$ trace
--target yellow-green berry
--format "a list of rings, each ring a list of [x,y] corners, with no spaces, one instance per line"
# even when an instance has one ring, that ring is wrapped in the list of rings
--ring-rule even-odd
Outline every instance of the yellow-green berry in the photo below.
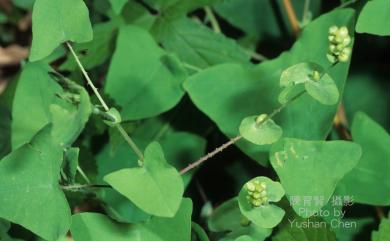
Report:
[[[258,124],[261,124],[267,117],[269,115],[265,114],[263,114],[259,115],[256,119],[256,123]]]
[[[337,26],[333,26],[329,28],[329,34],[331,35],[335,35],[337,32],[339,28]]]
[[[315,81],[319,81],[321,77],[320,73],[318,71],[314,71],[313,74],[313,78]]]
[[[344,38],[348,36],[349,35],[348,28],[344,26],[340,28],[339,29],[336,34],[336,36],[341,36],[339,37]]]
[[[338,60],[341,62],[347,62],[349,59],[349,55],[342,53],[338,56]]]

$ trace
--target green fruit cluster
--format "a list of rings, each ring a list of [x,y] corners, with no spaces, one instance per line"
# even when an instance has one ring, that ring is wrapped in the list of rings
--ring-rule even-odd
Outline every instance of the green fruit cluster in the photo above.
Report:
[[[266,188],[266,184],[265,182],[261,182],[257,180],[255,180],[249,182],[245,184],[245,187],[248,193],[247,198],[248,201],[252,206],[257,207],[268,203],[268,200]]]
[[[348,46],[350,45],[352,41],[347,27],[343,26],[343,27],[332,26],[329,30],[329,34],[328,38],[329,42],[329,50],[327,56],[330,62],[334,63],[339,62],[347,62],[349,59],[352,51],[350,47]]]

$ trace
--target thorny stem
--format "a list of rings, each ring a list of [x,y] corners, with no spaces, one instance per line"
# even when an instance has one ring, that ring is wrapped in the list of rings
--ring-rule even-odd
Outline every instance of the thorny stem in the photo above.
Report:
[[[283,4],[285,9],[286,10],[289,21],[295,35],[297,37],[300,32],[300,28],[295,11],[290,1],[291,0],[283,0]]]
[[[237,136],[231,139],[227,142],[218,147],[211,152],[210,152],[196,161],[190,164],[179,172],[182,175],[195,168],[202,164],[207,160],[213,157],[220,152],[221,152],[225,149],[234,144],[241,139],[242,139],[242,135],[237,135]],[[275,110],[263,120],[260,124],[263,123],[277,114],[292,102],[297,99],[305,93],[307,91],[302,91]]]
[[[66,42],[66,44],[73,56],[84,76],[87,81],[88,84],[91,88],[106,112],[110,110],[108,106],[104,100],[91,80],[87,72],[86,71],[77,55],[69,42]],[[117,124],[116,127],[122,136],[138,157],[139,158],[142,163],[144,159],[144,158],[142,153],[138,147],[124,129],[120,124]]]
[[[202,163],[216,155],[217,153],[221,152],[228,147],[232,145],[241,139],[243,137],[240,135],[237,136],[231,139],[230,140],[219,147],[218,147],[213,151],[204,156],[196,161],[190,164],[185,168],[180,171],[181,176],[182,175],[196,167],[202,164]]]
[[[210,21],[212,27],[215,33],[221,33],[221,29],[215,16],[212,10],[209,6],[205,6],[204,9],[205,12],[207,17]]]

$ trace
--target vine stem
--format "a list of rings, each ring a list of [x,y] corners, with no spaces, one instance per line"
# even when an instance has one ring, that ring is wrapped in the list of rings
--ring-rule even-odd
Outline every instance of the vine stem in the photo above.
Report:
[[[100,94],[98,90],[93,83],[88,74],[74,50],[72,46],[69,42],[66,42],[66,44],[73,56],[84,76],[87,81],[88,84],[91,88],[106,112],[110,109]],[[143,162],[144,158],[144,157],[141,150],[140,149],[135,143],[122,126],[121,124],[116,124],[115,126],[123,137],[130,147],[135,153],[137,155],[141,162]]]
[[[206,14],[206,15],[210,21],[212,28],[213,29],[215,33],[221,33],[221,29],[215,16],[212,10],[209,6],[205,6],[204,9],[204,10]]]
[[[93,83],[90,78],[88,74],[82,64],[80,60],[75,52],[73,48],[69,42],[66,42],[66,44],[68,48],[69,49],[78,65],[84,76],[87,81],[88,85],[90,86],[94,93],[97,97],[99,101],[103,107],[105,111],[109,111],[109,107],[108,106],[100,94],[98,90]]]
[[[283,0],[283,5],[287,13],[287,16],[289,20],[291,26],[296,37],[297,36],[298,36],[300,32],[300,28],[295,11],[292,5],[290,0]]]
[[[229,140],[229,141],[218,147],[211,152],[194,162],[190,164],[185,168],[180,171],[181,176],[182,175],[193,169],[197,167],[209,159],[213,157],[218,153],[221,152],[228,147],[234,144],[242,138],[242,137],[243,136],[239,135],[235,137]]]
[[[221,152],[225,149],[234,144],[243,138],[241,135],[237,135],[237,136],[231,139],[227,142],[218,147],[211,152],[210,152],[196,161],[190,164],[179,172],[182,175],[195,168],[199,166],[209,159],[213,157],[217,154]],[[305,93],[307,91],[302,91],[295,96],[293,97],[276,109],[259,124],[263,123],[269,119],[273,118],[274,116],[280,112],[292,102],[297,99]]]

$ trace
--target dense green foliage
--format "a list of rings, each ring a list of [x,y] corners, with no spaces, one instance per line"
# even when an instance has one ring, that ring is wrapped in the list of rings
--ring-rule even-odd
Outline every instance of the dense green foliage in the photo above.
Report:
[[[355,241],[359,240],[390,241],[390,223],[388,215],[390,202],[390,153],[388,84],[383,82],[389,75],[387,68],[375,54],[388,51],[390,15],[390,0],[325,1],[313,0],[86,0],[12,0],[0,2],[0,45],[0,75],[0,241],[40,240],[57,241],[215,241]],[[15,44],[27,52],[20,57],[6,49]]]

